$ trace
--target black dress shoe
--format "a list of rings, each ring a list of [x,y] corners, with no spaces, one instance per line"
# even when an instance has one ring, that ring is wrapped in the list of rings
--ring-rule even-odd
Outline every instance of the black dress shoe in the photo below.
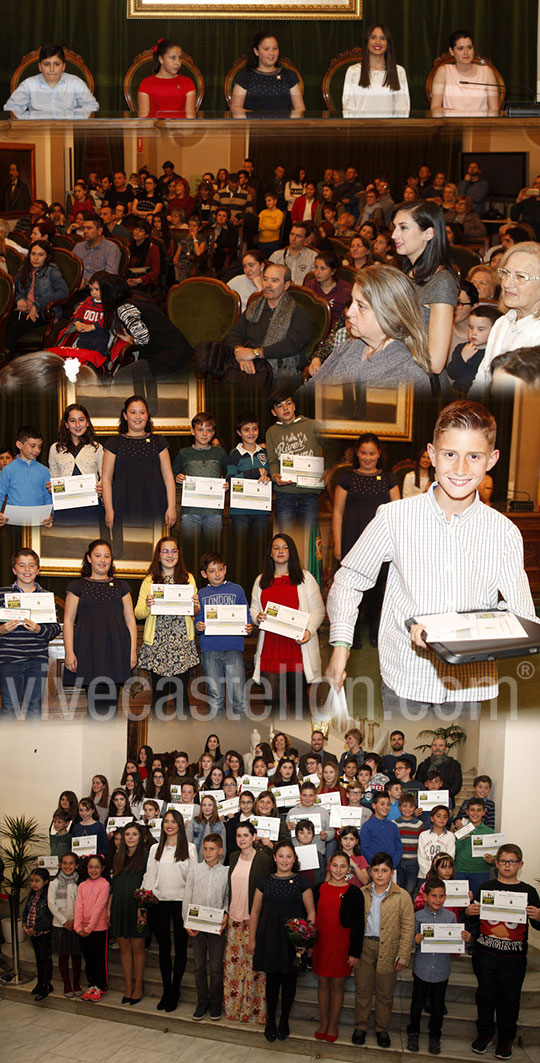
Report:
[[[159,1002],[156,1006],[156,1009],[163,1012],[166,1008],[170,994],[170,990],[166,990],[163,994]]]
[[[44,1000],[49,994],[48,988],[47,990],[40,989],[39,993],[35,994],[34,999],[39,1002],[40,1001]]]
[[[351,1039],[353,1044],[360,1046],[365,1044],[366,1036],[366,1031],[359,1029],[355,1029]]]
[[[167,999],[164,1010],[169,1013],[175,1011],[179,1001],[180,995],[179,990],[171,990],[170,994],[168,994]]]
[[[122,1005],[131,1003],[131,997],[127,996],[123,996],[121,1003]]]
[[[376,1033],[376,1037],[379,1047],[384,1048],[389,1048],[391,1044],[390,1036],[387,1031],[380,1031]]]
[[[277,1038],[282,1041],[286,1040],[290,1034],[290,1029],[288,1023],[280,1021],[277,1032]]]
[[[142,994],[140,997],[136,998],[130,998],[129,1003],[132,1006],[138,1004],[142,999]]]
[[[267,1022],[264,1031],[264,1035],[267,1041],[272,1042],[276,1040],[277,1033],[276,1026],[275,1022]]]

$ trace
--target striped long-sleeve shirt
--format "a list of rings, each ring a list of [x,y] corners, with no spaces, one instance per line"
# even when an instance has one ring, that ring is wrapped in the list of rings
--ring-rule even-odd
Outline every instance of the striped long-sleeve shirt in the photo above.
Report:
[[[58,623],[42,623],[38,634],[29,631],[20,624],[11,632],[0,636],[0,665],[33,659],[48,662],[48,645],[50,641],[60,634],[61,628]],[[15,581],[11,586],[0,588],[0,601],[3,605],[4,593],[21,590]],[[35,583],[35,592],[43,593],[43,588]]]
[[[511,612],[533,620],[536,616],[523,561],[523,541],[520,533],[508,518],[480,502],[478,495],[465,511],[448,519],[436,501],[437,486],[436,482],[426,494],[384,504],[344,559],[328,595],[327,608],[331,623],[330,642],[352,643],[355,622],[364,591],[374,586],[383,562],[390,562],[379,633],[379,654],[382,679],[397,696],[423,702],[478,701],[495,697],[498,691],[496,662],[486,661],[450,666],[438,658],[433,651],[412,646],[405,622],[409,618],[431,614],[497,608],[499,592]]]

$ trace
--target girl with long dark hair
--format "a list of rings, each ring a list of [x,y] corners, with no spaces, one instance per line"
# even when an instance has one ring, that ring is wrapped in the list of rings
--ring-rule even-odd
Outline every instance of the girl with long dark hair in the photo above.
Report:
[[[8,320],[6,334],[6,349],[12,355],[16,352],[17,344],[20,337],[46,324],[44,314],[46,307],[50,302],[65,298],[68,294],[68,287],[59,269],[52,260],[53,248],[46,240],[41,239],[33,241],[23,265],[15,277],[15,292],[16,306],[12,311]],[[60,314],[59,306],[54,313],[57,319]]]
[[[151,608],[154,601],[152,584],[191,584],[193,591],[193,600],[195,615],[200,609],[195,578],[187,570],[178,544],[175,539],[164,537],[157,542],[147,574],[141,585],[135,612],[136,619],[145,619],[143,642],[139,656],[139,666],[150,672],[154,704],[156,696],[162,698],[171,692],[182,706],[188,698],[188,688],[191,671],[200,663],[195,641],[194,623],[191,616],[152,615]]]
[[[406,72],[403,67],[396,65],[393,39],[388,26],[380,24],[372,24],[365,30],[362,62],[348,67],[344,83],[342,103],[344,117],[376,116],[381,117],[409,117],[410,103]]]
[[[107,913],[111,932],[116,939],[120,948],[120,957],[124,979],[124,993],[122,1004],[136,1005],[143,996],[143,980],[146,956],[145,947],[146,928],[139,930],[137,907],[133,894],[141,886],[147,865],[146,828],[138,823],[132,823],[123,828],[118,852],[114,860],[112,881]]]
[[[48,457],[48,466],[52,477],[64,477],[94,475],[96,480],[96,492],[101,499],[102,491],[101,476],[103,460],[103,447],[97,439],[90,416],[86,408],[78,403],[71,403],[65,409],[61,418],[56,442],[51,445]],[[102,507],[87,506],[69,510],[59,510],[55,515],[55,521],[59,523],[90,524],[97,525]]]
[[[307,706],[307,685],[321,677],[321,663],[317,631],[324,618],[325,610],[318,583],[308,570],[303,570],[294,540],[286,533],[278,533],[273,537],[266,550],[263,572],[256,579],[252,590],[251,615],[258,626],[266,619],[266,606],[271,602],[309,613],[309,621],[302,639],[297,640],[260,629],[255,659],[254,679],[266,688],[265,698],[275,707],[279,706],[281,680],[283,676],[290,705],[301,709]]]
[[[393,238],[397,254],[404,258],[404,272],[409,275],[416,287],[428,334],[428,343],[431,372],[436,375],[441,374],[445,368],[450,350],[454,313],[459,291],[459,282],[453,268],[442,209],[437,204],[427,201],[419,200],[415,202],[398,204],[393,213]]]
[[[400,497],[399,487],[393,474],[385,471],[380,441],[376,435],[370,432],[361,434],[355,444],[353,467],[345,467],[338,476],[335,489],[332,522],[335,559],[341,561],[357,540],[366,526],[373,518],[379,506]],[[368,621],[370,642],[373,646],[377,644],[378,627],[386,577],[386,567],[384,567],[375,586],[365,594],[365,610]],[[357,621],[353,645],[356,649],[361,648],[360,621]]]
[[[111,547],[105,540],[99,539],[90,543],[81,567],[81,577],[68,585],[65,604],[64,623],[65,664],[64,683],[73,684],[78,677],[87,693],[88,708],[98,716],[116,711],[121,686],[129,678],[137,660],[137,631],[129,585],[126,580],[114,579],[114,563]]]
[[[176,491],[167,441],[163,436],[153,434],[153,426],[146,399],[139,395],[131,395],[125,402],[120,415],[117,436],[111,436],[106,440],[102,474],[106,524],[111,530],[117,521],[121,526],[132,524],[163,521],[172,527],[176,522]]]
[[[233,89],[231,103],[231,112],[234,117],[245,117],[248,111],[287,112],[302,115],[305,109],[298,76],[294,71],[279,65],[279,44],[275,36],[264,30],[256,34],[246,56],[246,66],[237,75]]]
[[[196,91],[194,81],[180,73],[183,58],[181,46],[170,40],[160,39],[153,48],[153,61],[152,74],[141,81],[138,92],[138,117],[156,117],[195,118],[196,106]]]
[[[185,969],[187,952],[187,936],[182,919],[182,903],[189,861],[197,862],[197,852],[193,843],[188,843],[183,818],[177,811],[169,810],[163,818],[160,841],[150,848],[147,867],[142,884],[143,888],[153,892],[159,903],[151,909],[151,923],[158,942],[163,993],[156,1010],[171,1012],[175,1010],[180,996],[180,986]],[[171,957],[171,940],[170,931],[172,921],[175,955],[173,968]]]

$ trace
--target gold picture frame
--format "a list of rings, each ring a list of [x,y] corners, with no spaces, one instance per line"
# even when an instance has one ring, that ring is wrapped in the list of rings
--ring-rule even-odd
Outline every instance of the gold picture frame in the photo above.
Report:
[[[326,384],[315,390],[315,415],[318,422],[323,425],[322,435],[335,438],[350,437],[368,431],[373,432],[382,439],[407,442],[412,440],[414,394],[411,385],[402,384],[395,388],[372,388],[348,383],[342,384]]]
[[[314,0],[301,3],[296,0],[273,2],[262,2],[262,0],[245,0],[241,3],[229,3],[225,0],[204,0],[200,4],[195,0],[127,0],[127,17],[133,19],[180,18],[184,19],[199,18],[261,19],[270,16],[279,19],[334,19],[338,18],[361,19],[363,12],[363,0]]]
[[[87,408],[96,432],[100,436],[116,434],[120,412],[124,402],[135,390],[146,398],[151,414],[155,433],[173,436],[189,434],[192,420],[196,413],[205,409],[206,388],[204,379],[190,372],[177,379],[167,380],[146,380],[134,386],[131,380],[115,380],[106,387],[100,380],[89,385],[65,380],[60,386],[58,394],[58,411],[59,421],[66,406],[75,402],[80,403]]]
[[[102,537],[111,542],[115,551],[115,533],[114,527],[112,538],[108,529],[72,526],[54,526],[51,530],[38,526],[26,526],[23,531],[23,546],[36,551],[40,558],[40,577],[77,578],[80,574],[81,564],[85,549],[90,541],[97,537]],[[126,578],[144,578],[151,560],[155,544],[166,531],[164,526],[159,521],[152,526],[130,528],[129,533],[134,549],[125,556],[118,557],[115,552],[115,576]],[[174,527],[171,534],[175,535]]]

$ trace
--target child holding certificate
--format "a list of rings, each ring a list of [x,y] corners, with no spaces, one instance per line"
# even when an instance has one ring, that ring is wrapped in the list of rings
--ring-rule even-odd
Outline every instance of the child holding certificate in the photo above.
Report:
[[[308,486],[309,477],[305,477],[306,482],[304,486],[299,486],[295,473],[292,479],[280,472],[280,457],[285,456],[322,458],[322,454],[317,423],[309,418],[297,415],[294,401],[288,389],[274,393],[270,399],[270,411],[276,420],[266,433],[266,440],[270,473],[275,487],[275,513],[277,525],[292,530],[298,524],[316,524],[318,519],[318,500],[325,483],[314,483]]]
[[[263,572],[257,577],[252,591],[251,614],[258,626],[266,619],[266,607],[270,602],[310,614],[304,634],[295,638],[272,631],[260,630],[255,659],[254,680],[263,686],[266,700],[274,708],[280,707],[280,698],[284,684],[291,711],[302,711],[308,704],[307,684],[319,680],[321,673],[321,662],[317,631],[325,617],[325,609],[318,583],[308,570],[303,570],[294,540],[288,534],[276,534],[267,547]]]
[[[201,557],[200,566],[201,576],[207,580],[207,586],[202,588],[199,594],[202,615],[195,625],[201,637],[199,646],[208,689],[209,705],[212,717],[225,714],[225,696],[227,692],[231,717],[236,720],[247,712],[245,669],[243,656],[244,648],[244,635],[251,635],[252,624],[246,596],[242,587],[227,580],[227,566],[223,557],[217,553],[206,553]],[[228,634],[225,626],[220,633],[212,634],[206,629],[209,610],[218,613],[220,607],[244,606],[246,611],[246,623],[242,635],[235,631]]]
[[[191,421],[191,433],[194,438],[193,444],[180,450],[173,463],[173,473],[176,479],[176,483],[182,485],[188,477],[219,479],[225,479],[227,472],[227,456],[222,447],[213,445],[216,426],[215,418],[211,413],[199,412]],[[182,535],[193,543],[195,536],[199,534],[199,548],[204,541],[206,549],[217,549],[222,526],[222,509],[206,507],[202,505],[186,506],[183,502],[181,511]]]
[[[1,510],[3,502],[7,495],[7,505],[19,507],[40,507],[46,505],[52,507],[51,495],[47,487],[50,477],[48,468],[37,461],[42,449],[43,439],[41,432],[37,428],[27,425],[20,428],[17,435],[16,446],[18,453],[17,458],[0,469],[0,527],[10,520]],[[49,527],[52,523],[52,518],[49,513],[42,522]]]
[[[57,441],[50,446],[48,460],[51,477],[65,477],[94,475],[96,479],[96,492],[100,498],[102,492],[101,473],[103,461],[103,448],[96,438],[95,431],[88,412],[85,407],[77,403],[71,403],[63,412],[58,431]],[[57,523],[97,524],[103,511],[101,507],[87,506],[65,511],[61,510],[54,515]]]
[[[14,619],[0,624],[0,691],[3,715],[18,714],[22,710],[24,717],[40,717],[42,702],[45,691],[48,663],[48,644],[60,634],[60,625],[56,623],[37,623],[27,616],[22,620]],[[27,548],[19,548],[12,557],[12,569],[15,579],[11,586],[0,589],[0,601],[5,602],[5,593],[14,592],[27,594],[44,592],[35,579],[39,573],[40,560],[35,551]]]
[[[209,1009],[211,1019],[216,1021],[221,1018],[223,994],[223,970],[229,887],[229,871],[221,862],[223,858],[223,846],[221,836],[213,831],[205,837],[203,844],[203,862],[189,865],[183,899],[183,915],[184,925],[189,919],[192,904],[212,909],[224,909],[219,934],[186,927],[190,939],[194,963],[197,992],[197,1006],[193,1014],[193,1019],[202,1020]]]
[[[426,905],[415,913],[415,939],[416,949],[413,962],[413,991],[408,1029],[407,1049],[412,1052],[418,1052],[421,1016],[428,997],[432,998],[429,1024],[429,1054],[439,1054],[447,985],[451,970],[451,952],[422,952],[422,945],[424,934],[422,928],[424,924],[457,923],[455,914],[445,907],[446,892],[444,882],[437,877],[426,881],[424,893]],[[462,940],[469,941],[471,935],[464,929],[461,934]]]
[[[190,615],[152,615],[153,596],[152,584],[189,584],[193,589],[193,603],[195,615],[199,613],[200,606],[194,576],[187,571],[178,543],[170,537],[164,537],[158,541],[146,576],[141,585],[135,612],[135,618],[145,620],[143,643],[139,654],[138,665],[149,672],[152,685],[152,708],[165,707],[170,693],[174,698],[177,709],[183,710],[188,701],[188,690],[191,671],[199,662],[195,641],[194,621]]]
[[[337,1040],[339,1019],[343,1006],[345,980],[357,963],[361,952],[364,933],[364,899],[361,891],[353,889],[348,878],[350,869],[349,857],[343,852],[337,852],[331,859],[328,866],[327,880],[321,884],[318,900],[316,926],[320,932],[313,950],[313,969],[318,978],[318,1001],[320,1013],[320,1025],[315,1034],[316,1040],[325,1040],[331,1043]]]
[[[483,1054],[497,1031],[496,1058],[507,1059],[512,1056],[512,1044],[516,1035],[520,1006],[521,989],[526,972],[529,922],[536,931],[540,930],[540,899],[536,888],[519,879],[523,863],[523,852],[516,844],[506,843],[497,851],[495,862],[496,874],[477,891],[474,902],[466,910],[466,916],[479,918],[479,932],[474,945],[473,968],[478,984],[476,996],[477,1010],[477,1037],[471,1046],[474,1053]],[[482,915],[480,903],[482,890],[524,894],[525,905],[521,920],[516,921],[517,910],[508,910],[508,916],[503,911],[497,919],[494,912],[489,912],[490,919]]]

